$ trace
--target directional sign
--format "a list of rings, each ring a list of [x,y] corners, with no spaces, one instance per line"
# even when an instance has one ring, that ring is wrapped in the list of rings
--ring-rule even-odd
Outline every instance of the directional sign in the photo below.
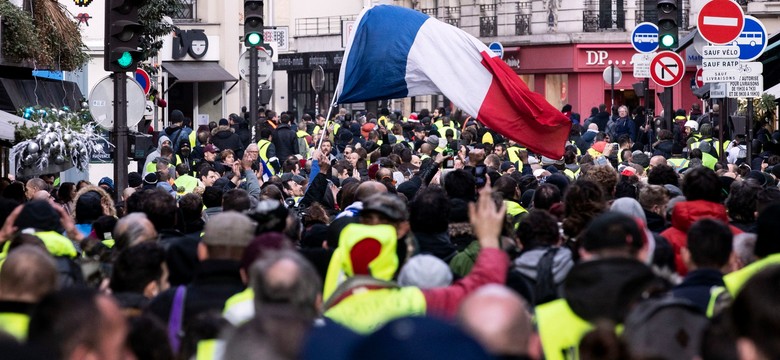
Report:
[[[725,46],[704,46],[702,55],[705,59],[710,58],[735,59],[739,58],[740,54],[740,48],[736,46],[727,45]]]
[[[697,87],[697,88],[701,88],[704,86],[703,75],[703,68],[698,68],[695,74],[695,83]]]
[[[763,75],[756,75],[754,76],[742,76],[738,82],[730,82],[727,87],[727,96],[730,97],[755,98],[761,97],[763,90]]]
[[[745,21],[743,30],[733,42],[737,46],[740,48],[740,54],[739,59],[745,61],[752,61],[759,57],[763,52],[767,46],[767,33],[766,29],[761,21],[752,16],[745,16]]]
[[[647,78],[651,77],[650,72],[650,64],[652,60],[656,53],[641,53],[639,54],[634,54],[632,57],[631,63],[633,66],[633,76],[636,78]]]
[[[714,44],[726,44],[735,40],[743,30],[745,20],[743,11],[740,5],[733,1],[729,0],[711,0],[701,7],[697,20],[698,31],[704,39]]]
[[[488,45],[489,49],[493,51],[500,59],[503,59],[504,53],[504,49],[503,45],[499,42],[493,42]]]
[[[651,53],[658,49],[658,37],[659,31],[656,24],[648,22],[644,22],[637,25],[632,32],[631,39],[632,46],[640,53]]]
[[[651,79],[657,84],[664,87],[670,87],[675,85],[681,81],[685,72],[684,63],[682,57],[678,54],[672,51],[662,51],[657,54],[650,63]]]

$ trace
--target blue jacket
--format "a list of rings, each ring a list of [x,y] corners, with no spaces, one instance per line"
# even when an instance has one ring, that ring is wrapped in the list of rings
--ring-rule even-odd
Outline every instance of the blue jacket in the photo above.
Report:
[[[688,273],[684,279],[683,282],[673,288],[672,293],[674,297],[686,299],[690,301],[705,314],[711,297],[711,289],[715,286],[725,286],[723,279],[723,275],[720,271],[713,269],[698,269]]]
[[[636,128],[633,121],[629,118],[618,118],[615,122],[614,131],[615,135],[615,139],[612,140],[616,141],[622,134],[628,134],[632,142],[635,142],[636,138]]]

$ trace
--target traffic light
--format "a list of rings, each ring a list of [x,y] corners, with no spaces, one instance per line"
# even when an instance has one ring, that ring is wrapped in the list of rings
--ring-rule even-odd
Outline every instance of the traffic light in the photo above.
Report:
[[[145,4],[146,0],[107,0],[105,18],[106,23],[105,30],[104,65],[104,70],[112,72],[134,72],[141,57],[141,52],[139,49],[139,39],[143,28],[139,22],[138,9]]]
[[[263,30],[264,26],[263,17],[263,0],[244,0],[244,38],[245,46],[250,47],[261,45],[263,42]]]
[[[678,47],[678,26],[679,28],[678,21],[679,16],[678,5],[678,0],[657,0],[657,10],[658,20],[657,24],[659,32],[659,36],[658,38],[660,50],[672,50]]]

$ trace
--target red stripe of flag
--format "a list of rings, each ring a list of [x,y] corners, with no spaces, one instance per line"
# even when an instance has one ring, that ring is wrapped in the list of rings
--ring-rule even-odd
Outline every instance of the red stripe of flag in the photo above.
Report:
[[[482,63],[493,76],[493,81],[478,114],[477,118],[485,125],[503,135],[525,146],[535,153],[555,159],[562,158],[572,124],[570,120],[554,107],[541,95],[530,90],[524,82],[498,57],[491,57],[483,50],[482,55]]]

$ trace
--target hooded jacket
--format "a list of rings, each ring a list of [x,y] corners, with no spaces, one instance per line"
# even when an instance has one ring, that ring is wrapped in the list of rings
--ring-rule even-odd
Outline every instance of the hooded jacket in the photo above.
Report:
[[[513,268],[524,276],[536,282],[539,278],[539,266],[543,257],[550,249],[548,246],[543,248],[538,248],[523,252],[522,254],[513,261]],[[563,284],[569,272],[574,265],[571,250],[565,247],[561,247],[554,253],[551,269],[554,283],[558,291],[559,296],[562,294]]]
[[[190,127],[182,126],[175,127],[169,127],[165,129],[165,133],[172,142],[173,151],[177,153],[180,147],[181,140],[188,140],[191,133],[192,133],[192,129]]]
[[[170,141],[169,137],[161,134],[158,139],[158,144],[156,149],[147,155],[143,168],[143,172],[142,176],[146,176],[149,172],[146,171],[148,164],[154,162],[157,158],[161,156],[160,150],[164,141]]]
[[[564,284],[564,298],[540,305],[536,307],[536,314],[538,329],[546,359],[551,360],[560,360],[578,357],[578,346],[582,337],[593,328],[593,324],[596,320],[603,319],[609,320],[616,324],[622,323],[632,307],[640,298],[643,292],[658,282],[650,268],[636,260],[624,258],[609,258],[583,262],[572,268]]]
[[[661,233],[671,243],[675,256],[675,263],[678,274],[682,276],[687,275],[687,268],[682,259],[680,251],[681,248],[687,246],[687,232],[694,222],[703,218],[713,218],[721,221],[727,224],[729,223],[725,206],[721,204],[702,200],[678,202],[674,207],[672,214],[672,222],[671,227]],[[730,225],[730,228],[734,236],[743,232],[735,227]]]
[[[281,123],[275,130],[272,137],[272,142],[275,148],[277,157],[282,164],[290,155],[294,155],[299,153],[297,137],[295,130],[291,129],[290,124],[285,124]]]
[[[235,134],[235,130],[227,125],[220,125],[212,130],[211,143],[219,149],[219,151],[228,149],[233,150],[237,155],[244,147],[241,141],[239,135]],[[236,159],[240,159],[237,156]]]
[[[460,302],[470,293],[486,283],[505,283],[508,258],[500,249],[486,249],[481,252],[472,272],[466,277],[447,287],[422,290],[416,287],[400,287],[391,281],[400,265],[396,249],[397,241],[395,227],[388,225],[375,225],[349,224],[342,231],[339,241],[339,247],[335,250],[328,269],[323,294],[325,301],[325,316],[360,333],[369,333],[389,321],[400,317],[431,314],[449,318],[453,317]]]

